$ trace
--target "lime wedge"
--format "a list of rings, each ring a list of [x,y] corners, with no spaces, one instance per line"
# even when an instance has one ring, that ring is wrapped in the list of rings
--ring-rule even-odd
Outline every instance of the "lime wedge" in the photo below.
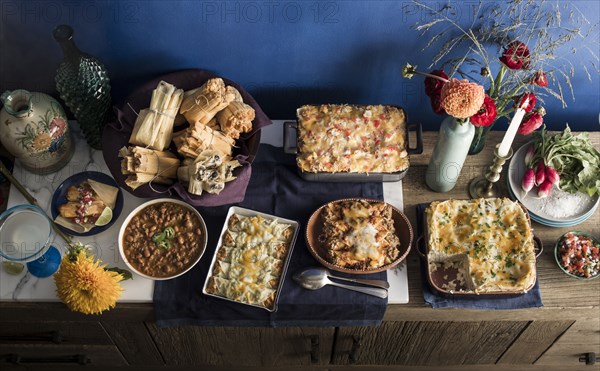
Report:
[[[17,275],[21,273],[22,272],[24,268],[24,264],[23,264],[16,262],[4,261],[3,263],[2,261],[2,266],[6,273],[13,275]]]
[[[95,225],[96,226],[103,226],[108,224],[112,219],[113,215],[112,211],[109,207],[105,207],[98,219],[96,220]]]

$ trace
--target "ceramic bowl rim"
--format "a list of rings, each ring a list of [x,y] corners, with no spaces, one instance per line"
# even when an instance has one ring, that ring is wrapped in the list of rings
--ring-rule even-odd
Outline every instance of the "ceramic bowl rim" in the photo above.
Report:
[[[206,251],[208,240],[208,236],[206,224],[199,211],[189,204],[181,200],[169,198],[158,198],[143,203],[135,208],[127,215],[120,228],[118,236],[118,243],[119,253],[122,259],[128,268],[141,277],[156,281],[169,280],[180,276],[191,270],[201,259]],[[138,271],[135,267],[133,267],[125,256],[124,252],[123,241],[122,241],[124,232],[132,218],[141,210],[148,206],[158,203],[162,203],[163,202],[174,203],[182,206],[194,212],[194,214],[200,219],[203,236],[203,242],[202,251],[193,263],[186,269],[174,275],[166,277],[156,277],[150,276]]]
[[[560,236],[557,240],[554,247],[554,257],[557,264],[562,271],[564,273],[568,276],[579,280],[586,281],[592,280],[600,277],[600,272],[594,276],[588,277],[583,277],[572,274],[566,271],[559,261],[558,251],[560,242],[565,238],[567,234],[571,233],[580,236],[584,236],[590,238],[595,244],[600,244],[599,240],[590,234],[585,232],[579,231],[568,231]]]

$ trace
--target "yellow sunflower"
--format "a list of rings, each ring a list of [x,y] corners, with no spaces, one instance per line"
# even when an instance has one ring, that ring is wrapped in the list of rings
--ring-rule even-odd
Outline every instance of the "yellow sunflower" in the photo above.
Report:
[[[100,262],[87,255],[85,251],[80,251],[73,254],[65,254],[62,260],[60,268],[54,276],[58,297],[73,311],[77,311],[86,314],[98,314],[115,306],[116,300],[120,297],[123,290],[119,282],[124,279],[121,274],[103,269],[106,265],[100,265]]]
[[[37,136],[33,139],[32,146],[36,151],[43,151],[49,148],[49,147],[51,143],[52,139],[49,133],[45,132],[42,132],[37,134]]]

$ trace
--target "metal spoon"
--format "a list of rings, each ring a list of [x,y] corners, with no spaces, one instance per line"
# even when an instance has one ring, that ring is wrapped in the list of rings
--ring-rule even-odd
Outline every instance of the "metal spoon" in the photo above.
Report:
[[[381,288],[367,287],[354,286],[337,283],[332,281],[325,275],[320,276],[319,278],[314,278],[318,276],[313,276],[313,278],[308,278],[295,274],[292,278],[303,287],[312,290],[316,290],[321,288],[328,284],[346,289],[363,293],[375,296],[382,298],[386,298],[388,294],[387,290]]]
[[[338,280],[342,280],[366,285],[378,287],[385,289],[389,289],[389,283],[385,281],[381,280],[360,279],[356,279],[341,277],[333,275],[328,269],[321,267],[310,267],[301,272],[297,273],[300,277],[308,279],[319,279],[323,276],[327,276],[334,279]]]

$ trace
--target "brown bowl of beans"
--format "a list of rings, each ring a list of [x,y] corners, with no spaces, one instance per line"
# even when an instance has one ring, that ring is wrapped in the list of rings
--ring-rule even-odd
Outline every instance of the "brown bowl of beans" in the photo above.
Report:
[[[154,280],[165,280],[174,278],[187,272],[199,261],[205,250],[207,242],[207,232],[205,223],[199,212],[191,206],[183,201],[165,198],[161,198],[146,202],[135,209],[127,216],[119,232],[119,251],[127,266],[134,272],[143,277]]]

